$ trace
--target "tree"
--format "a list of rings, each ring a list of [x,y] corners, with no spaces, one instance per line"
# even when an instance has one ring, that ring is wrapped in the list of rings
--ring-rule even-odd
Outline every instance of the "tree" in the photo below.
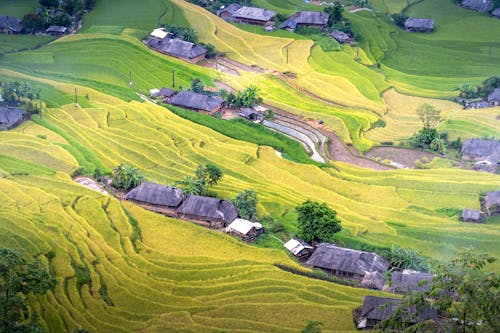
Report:
[[[227,103],[231,106],[236,107],[252,107],[263,102],[262,98],[259,95],[259,89],[254,86],[249,86],[242,91],[238,91],[236,95],[232,94],[232,93],[228,95],[227,99]]]
[[[300,235],[306,242],[328,241],[333,235],[341,230],[341,221],[336,216],[336,211],[331,209],[324,203],[320,203],[308,200],[303,203],[295,208],[295,209],[298,214],[298,226],[300,233]]]
[[[256,207],[258,202],[257,195],[254,191],[247,189],[237,195],[232,201],[232,202],[238,210],[240,217],[252,221],[256,221],[257,217]]]
[[[413,144],[417,147],[424,148],[429,148],[431,143],[436,139],[439,139],[439,134],[437,130],[436,129],[428,128],[422,128],[417,134],[414,138],[413,140]]]
[[[87,10],[92,10],[94,8],[95,4],[95,0],[85,0],[84,5],[84,9]]]
[[[65,12],[71,16],[79,16],[82,14],[83,8],[82,2],[79,0],[64,0],[62,7]]]
[[[385,321],[380,325],[383,330],[404,329],[409,332],[416,332],[423,329],[425,322],[409,327],[408,321],[417,314],[415,310],[413,314],[407,309],[422,309],[428,306],[434,306],[445,319],[434,323],[430,330],[438,332],[500,332],[500,296],[499,292],[500,282],[500,275],[493,273],[485,273],[481,272],[487,264],[494,262],[496,259],[485,254],[474,254],[471,249],[466,249],[456,258],[447,263],[438,265],[435,270],[435,276],[428,290],[406,297],[401,306]]]
[[[43,18],[38,15],[33,13],[25,14],[21,21],[21,24],[23,31],[27,33],[31,33],[45,30],[45,23],[43,19]]]
[[[122,163],[113,169],[112,180],[112,185],[116,188],[121,189],[126,191],[132,188],[139,186],[145,179],[144,174],[136,168],[128,165],[124,163]]]
[[[70,16],[66,13],[62,13],[52,17],[52,21],[53,25],[63,26],[65,27],[69,27],[72,25],[72,21]]]
[[[41,332],[41,329],[36,322],[37,316],[34,312],[29,310],[27,303],[27,295],[31,293],[38,295],[44,295],[50,290],[55,289],[56,281],[44,267],[39,259],[28,262],[16,252],[6,248],[0,248],[0,332]]]
[[[204,45],[207,50],[206,58],[214,58],[217,54],[217,53],[216,49],[214,45],[210,43]]]
[[[408,18],[409,17],[401,13],[395,13],[391,15],[391,18],[398,27],[404,28],[405,27],[405,23]]]
[[[56,9],[59,5],[59,0],[39,0],[39,4],[45,7],[51,8],[49,7],[56,7]]]
[[[204,91],[204,85],[202,81],[198,78],[195,78],[192,83],[191,88],[192,91],[198,93],[203,93]]]
[[[223,172],[215,165],[209,163],[204,166],[200,165],[198,165],[197,170],[196,168],[195,174],[197,178],[204,181],[207,186],[213,186],[217,184],[223,177]]]
[[[442,120],[441,115],[441,111],[435,108],[431,105],[426,103],[424,103],[417,108],[417,113],[422,123],[424,128],[429,128],[433,129],[437,127]]]
[[[340,23],[343,19],[343,12],[342,14],[343,9],[342,5],[337,1],[335,1],[332,6],[326,7],[324,10],[325,13],[329,14],[328,25],[330,27],[337,23]]]
[[[192,195],[201,195],[205,193],[206,191],[206,184],[204,180],[196,177],[190,176],[185,176],[180,180],[175,182],[174,184],[182,189],[184,193]]]
[[[461,84],[459,88],[460,92],[459,96],[466,99],[474,98],[478,97],[478,91],[477,87],[475,87],[469,84],[465,83],[463,84]]]

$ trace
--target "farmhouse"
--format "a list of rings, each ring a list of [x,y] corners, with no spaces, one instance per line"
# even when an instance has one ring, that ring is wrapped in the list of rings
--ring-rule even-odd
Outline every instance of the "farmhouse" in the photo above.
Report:
[[[213,114],[221,110],[224,103],[224,99],[220,97],[201,94],[189,91],[181,91],[170,99],[170,104],[193,110],[198,111],[204,111]]]
[[[488,102],[490,106],[500,106],[500,88],[497,88],[487,96],[487,102]]]
[[[164,102],[168,102],[168,101],[171,97],[175,95],[175,91],[169,88],[163,87],[165,88],[160,89],[156,89],[150,90],[150,92],[151,96],[155,98],[160,99]]]
[[[161,39],[157,38],[149,38],[146,43],[151,48],[161,53],[175,57],[191,63],[196,63],[204,59],[208,51],[206,48],[198,44],[195,44],[178,39],[170,38]]]
[[[462,160],[472,160],[481,161],[490,158],[493,160],[500,160],[500,140],[491,140],[485,139],[473,138],[465,141],[462,145],[461,151],[462,155]]]
[[[171,35],[171,33],[164,30],[166,29],[163,28],[156,28],[150,33],[150,37],[162,40]]]
[[[346,33],[338,30],[335,30],[329,35],[336,40],[341,44],[350,43],[354,41],[352,37]]]
[[[405,30],[409,32],[432,32],[434,29],[434,22],[432,19],[426,18],[408,18],[405,22]]]
[[[62,36],[67,33],[68,28],[63,26],[57,26],[53,25],[55,26],[50,26],[46,31],[47,34],[58,37],[58,36]]]
[[[491,11],[493,9],[494,5],[492,0],[463,0],[460,5],[464,8],[473,10],[484,13]]]
[[[275,11],[260,8],[252,7],[248,7],[244,6],[239,9],[232,15],[235,22],[251,24],[258,25],[268,25],[273,23],[273,19],[276,15]]]
[[[370,272],[366,273],[362,280],[360,285],[364,288],[381,290],[383,289],[385,285],[386,279],[383,274],[377,271],[372,271],[374,272]]]
[[[20,33],[22,29],[21,22],[18,18],[10,16],[0,16],[0,33],[9,34],[13,34]]]
[[[243,6],[237,3],[233,3],[225,7],[226,6],[221,6],[221,8],[217,11],[217,15],[221,17],[223,19],[230,22],[234,22],[237,20],[236,19],[233,15]]]
[[[284,244],[284,247],[289,251],[297,258],[302,261],[303,260],[307,260],[310,256],[314,250],[312,246],[303,241],[292,238],[288,242]]]
[[[207,222],[210,228],[219,229],[224,228],[236,219],[238,215],[238,211],[234,205],[228,201],[215,198],[194,195],[190,195],[182,204],[178,209],[177,212],[178,217]]]
[[[149,182],[143,182],[142,184],[128,192],[125,197],[125,199],[135,202],[148,210],[156,211],[162,213],[165,209],[170,210],[179,207],[183,200],[183,193],[180,189],[173,187],[158,184]]]
[[[240,109],[239,116],[246,119],[251,121],[254,122],[260,123],[264,121],[264,116],[260,113],[257,112],[252,109],[247,107],[244,107]]]
[[[309,11],[299,11],[290,17],[280,25],[280,28],[289,30],[294,31],[301,26],[317,28],[321,29],[325,29],[328,23],[329,15],[323,12]]]
[[[416,291],[427,291],[433,279],[432,275],[428,273],[425,273],[412,270],[406,270],[401,271],[394,271],[391,276],[391,280],[392,284],[390,290],[395,293],[410,293]],[[427,281],[426,285],[422,280],[423,281]]]
[[[500,7],[496,9],[490,14],[494,17],[500,19]]]
[[[30,118],[30,116],[25,110],[16,107],[12,107],[0,106],[0,130],[8,130],[16,127],[26,120]]]
[[[371,329],[381,322],[389,318],[394,311],[399,307],[402,301],[401,299],[387,298],[372,296],[366,296],[363,303],[359,317],[356,321],[358,329]],[[423,309],[417,309],[414,307],[408,309],[408,313],[413,317],[413,314],[418,314],[414,318],[409,318],[410,323],[415,324],[427,320],[437,318],[437,310],[429,306]]]
[[[483,203],[483,210],[486,214],[490,216],[493,215],[500,214],[500,191],[496,191],[492,192],[489,192],[485,197]]]
[[[461,221],[464,222],[483,223],[484,221],[484,216],[482,212],[478,210],[468,209],[463,209],[461,216]]]
[[[365,252],[341,247],[326,243],[321,243],[311,256],[307,262],[307,265],[314,267],[320,268],[332,274],[342,277],[350,278],[361,281],[364,277],[366,273],[377,271],[382,274],[387,271],[390,265],[387,261],[374,253]]]
[[[235,236],[248,243],[256,240],[258,236],[263,233],[263,228],[261,224],[256,222],[252,222],[244,219],[237,218],[226,228],[226,232],[231,234]]]

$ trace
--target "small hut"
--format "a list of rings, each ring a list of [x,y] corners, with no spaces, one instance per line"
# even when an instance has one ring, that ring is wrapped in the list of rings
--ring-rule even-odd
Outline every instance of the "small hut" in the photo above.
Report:
[[[329,35],[333,38],[342,44],[351,43],[354,41],[352,37],[348,34],[339,30],[335,30]]]
[[[243,6],[236,11],[232,16],[235,22],[250,24],[259,25],[269,25],[273,20],[276,15],[276,12],[271,10],[260,8]]]
[[[232,22],[236,21],[236,18],[232,16],[243,6],[237,3],[233,3],[227,6],[221,6],[221,8],[217,11],[217,15],[221,17],[223,19],[227,21]]]
[[[394,271],[391,276],[391,281],[392,283],[390,288],[391,292],[398,293],[410,293],[416,291],[427,291],[432,283],[433,277],[431,274],[412,270],[404,270],[402,271]],[[428,281],[426,283],[421,281]]]
[[[304,261],[308,259],[312,253],[314,249],[312,246],[303,241],[293,238],[283,245],[289,251],[297,258],[301,261]]]
[[[237,218],[226,228],[226,232],[231,234],[235,236],[248,243],[253,242],[263,233],[263,228],[261,224],[256,222],[252,222],[241,218]]]
[[[9,107],[0,105],[0,130],[8,130],[16,127],[26,120],[30,119],[30,115],[24,110],[20,108],[16,107]]]
[[[63,26],[59,26],[53,25],[55,26],[50,26],[46,31],[46,33],[52,36],[58,37],[62,36],[66,34],[68,30],[68,28]]]
[[[177,95],[171,97],[169,102],[170,104],[197,111],[208,112],[209,114],[213,114],[221,110],[225,101],[224,99],[218,96],[213,96],[201,94],[189,91],[180,91]]]
[[[363,278],[361,282],[361,286],[364,288],[372,289],[381,290],[384,288],[386,280],[384,276],[384,275],[377,271],[372,271],[374,272],[367,272]]]
[[[165,29],[163,28],[156,28],[150,33],[150,37],[155,38],[159,40],[162,40],[171,35],[173,35],[169,32],[165,31]]]
[[[500,191],[493,191],[495,192],[490,192],[484,197],[483,206],[483,210],[486,214],[490,216],[493,215],[500,214]]]
[[[6,16],[0,15],[0,33],[10,34],[14,34],[21,33],[22,29],[21,20],[16,17],[10,16]]]
[[[491,0],[464,0],[460,3],[461,7],[472,10],[474,10],[479,12],[486,13],[492,10],[494,6],[493,1]]]
[[[329,15],[323,12],[313,11],[299,11],[291,16],[280,25],[280,29],[287,29],[291,31],[295,31],[298,27],[309,27],[321,29],[325,29],[328,23]]]
[[[250,108],[246,107],[241,107],[243,108],[240,108],[239,116],[253,122],[260,123],[264,121],[264,116],[260,113],[257,112]]]
[[[175,91],[169,88],[163,87],[165,88],[159,89],[154,89],[150,90],[150,92],[151,96],[157,99],[160,99],[164,102],[168,102],[168,101],[171,97],[175,95]]]
[[[158,37],[150,37],[145,43],[151,48],[161,53],[178,58],[190,63],[196,63],[204,59],[205,59],[208,49],[203,46],[199,44],[196,44],[179,39],[166,37],[162,39]]]
[[[356,318],[357,326],[358,329],[371,329],[381,322],[388,319],[394,311],[396,311],[403,301],[400,299],[376,297],[377,296],[366,296],[364,300],[359,318]],[[409,308],[407,311],[411,318],[407,318],[411,325],[428,320],[437,318],[437,309],[428,306],[423,309],[416,309],[416,307]]]
[[[128,192],[125,196],[125,199],[135,202],[146,209],[161,213],[167,213],[171,210],[170,215],[176,214],[174,210],[183,202],[183,193],[181,189],[149,182],[143,182],[142,184]]]
[[[496,9],[491,13],[492,17],[499,19],[500,19],[500,7]]]
[[[500,106],[500,88],[495,88],[487,97],[487,101],[490,107],[491,106]],[[498,9],[499,11],[500,9],[500,8]],[[500,16],[500,11],[499,14]]]
[[[434,22],[432,19],[428,18],[408,18],[405,22],[405,30],[409,32],[432,32],[434,29]]]
[[[222,229],[234,221],[238,216],[238,210],[233,204],[227,201],[216,198],[194,195],[190,195],[177,210],[177,217],[184,218],[201,222],[211,228],[218,229]]]
[[[464,222],[483,223],[484,221],[484,216],[482,212],[478,210],[468,209],[463,209],[461,216],[461,221]]]
[[[484,160],[490,157],[496,160],[500,160],[500,140],[492,140],[486,139],[473,138],[464,141],[461,148],[462,160],[474,160],[479,161]]]

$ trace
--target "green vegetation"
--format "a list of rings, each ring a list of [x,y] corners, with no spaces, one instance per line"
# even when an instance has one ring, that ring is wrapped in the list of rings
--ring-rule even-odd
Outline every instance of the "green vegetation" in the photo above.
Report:
[[[253,191],[247,189],[237,195],[232,201],[232,202],[238,210],[240,217],[248,220],[253,221],[257,220],[257,202],[258,204],[257,194]]]
[[[336,217],[337,212],[328,207],[326,203],[320,203],[308,200],[295,208],[298,215],[297,219],[300,237],[306,241],[315,243],[325,241],[329,241],[335,233],[339,232],[342,228],[340,223],[341,221]]]
[[[195,171],[195,176],[185,176],[180,180],[173,183],[183,189],[183,192],[192,195],[207,195],[209,187],[217,185],[223,177],[223,173],[216,165],[210,164],[203,165],[198,165]]]
[[[392,267],[402,269],[408,269],[420,271],[424,272],[428,272],[431,268],[429,263],[427,259],[421,256],[419,252],[413,249],[409,248],[405,248],[397,246],[392,246],[387,258],[390,262]]]
[[[122,163],[113,169],[112,178],[112,183],[115,188],[127,191],[140,185],[145,179],[143,173],[136,168],[128,165],[124,163]]]

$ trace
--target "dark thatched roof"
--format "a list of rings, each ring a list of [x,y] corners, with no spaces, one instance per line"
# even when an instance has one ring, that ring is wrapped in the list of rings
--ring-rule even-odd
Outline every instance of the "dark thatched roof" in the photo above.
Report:
[[[220,15],[225,12],[230,13],[228,14],[232,15],[237,12],[243,6],[237,3],[232,3],[226,7],[222,8],[217,11],[217,15],[221,16]]]
[[[0,29],[7,29],[17,33],[21,32],[22,29],[21,22],[22,21],[17,18],[12,16],[0,16]]]
[[[405,28],[406,30],[419,31],[430,31],[434,30],[434,22],[432,19],[428,18],[408,18],[405,22]]]
[[[216,96],[211,96],[197,93],[189,91],[182,91],[170,99],[171,104],[187,108],[207,111],[211,111],[219,107],[224,103],[224,99],[220,97]]]
[[[252,121],[258,121],[260,122],[264,120],[264,116],[261,114],[257,112],[252,109],[247,107],[242,107],[244,108],[240,108],[239,116],[248,119]]]
[[[460,5],[464,8],[471,9],[476,11],[485,13],[488,12],[493,9],[494,3],[493,5],[493,1],[489,0],[463,0]]]
[[[206,218],[210,219],[223,221],[228,224],[235,220],[238,216],[238,212],[235,206],[231,203],[227,201],[216,198],[193,195],[190,195],[178,209],[178,214],[183,215],[183,214],[188,215],[196,216],[202,219]]]
[[[361,286],[365,288],[382,290],[384,287],[386,281],[385,276],[381,273],[377,271],[373,271],[373,272],[366,273],[362,281],[361,282]]]
[[[466,222],[476,222],[478,223],[483,222],[484,218],[482,212],[478,210],[468,209],[463,209],[461,216],[461,221]]]
[[[244,6],[237,10],[232,16],[236,18],[253,20],[266,22],[272,19],[276,14],[276,12],[271,10],[263,9],[264,8],[248,7]]]
[[[152,48],[163,53],[165,53],[175,57],[178,57],[188,59],[192,59],[205,54],[209,51],[206,48],[198,44],[194,44],[190,42],[184,41],[180,39],[170,38],[160,39],[154,38],[150,38],[147,43]]]
[[[491,207],[500,207],[500,191],[495,191],[491,192],[488,192],[485,198],[485,200],[490,206]]]
[[[125,197],[128,200],[132,200],[149,204],[164,206],[172,208],[176,208],[182,203],[183,197],[183,193],[181,189],[176,188],[153,183],[145,182],[128,192]]]
[[[496,9],[490,14],[494,17],[499,18],[500,18],[500,7]]]
[[[401,304],[402,300],[400,299],[389,298],[385,298],[373,296],[366,296],[362,308],[361,315],[361,319],[365,319],[364,318],[372,320],[381,321],[388,319],[391,315]],[[409,318],[410,322],[413,323],[421,322],[430,319],[435,319],[437,316],[437,310],[429,306],[424,309],[418,313],[417,317],[412,319]],[[409,309],[410,316],[413,312],[414,315],[416,309]]]
[[[384,273],[389,268],[390,264],[384,259],[374,253],[366,252],[339,247],[326,243],[322,243],[317,248],[307,262],[307,265],[320,268],[339,271],[356,274],[363,276],[368,272],[379,271],[377,272]]]
[[[68,28],[63,26],[50,26],[46,31],[46,33],[53,33],[62,34],[66,33],[66,32]]]
[[[160,89],[158,93],[156,93],[154,97],[168,98],[173,96],[175,93],[175,91],[169,88],[163,87],[165,88]]]
[[[351,41],[352,41],[352,37],[344,32],[337,30],[335,30],[329,35],[340,43],[347,43]]]
[[[297,12],[286,20],[280,25],[280,28],[285,29],[287,28],[292,29],[296,29],[298,25],[325,25],[328,23],[329,15],[323,12],[311,11],[301,11]]]
[[[498,160],[500,159],[500,140],[493,140],[473,138],[474,139],[469,139],[463,142],[461,150],[462,154],[462,159],[467,160],[477,160],[484,159],[488,157]]]
[[[18,125],[25,119],[26,111],[20,108],[14,107],[10,107],[0,106],[0,130],[7,130],[12,128]]]
[[[497,88],[487,96],[487,101],[491,103],[492,102],[500,102],[500,88]],[[499,14],[500,16],[500,11]]]
[[[392,274],[392,279],[391,292],[410,293],[414,291],[424,291],[428,290],[433,278],[432,274],[415,271],[409,270],[405,270],[401,271],[394,271]],[[423,281],[427,281],[426,285],[422,280]]]

